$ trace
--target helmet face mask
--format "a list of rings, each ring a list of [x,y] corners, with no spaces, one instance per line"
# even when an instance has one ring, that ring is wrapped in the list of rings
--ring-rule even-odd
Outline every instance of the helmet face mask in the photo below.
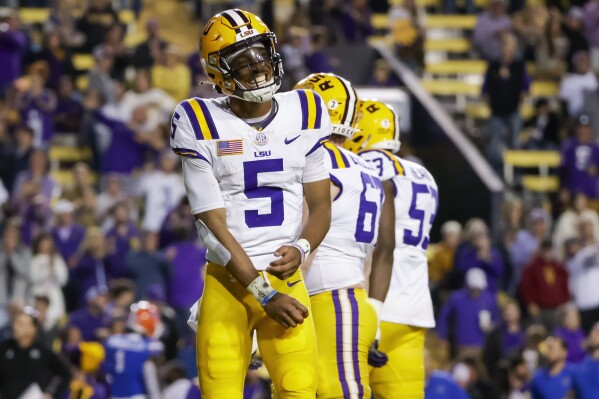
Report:
[[[276,37],[260,19],[251,13],[235,9],[225,11],[213,17],[207,24],[200,42],[201,63],[208,76],[218,91],[226,95],[253,102],[264,102],[270,100],[280,87],[283,74],[282,59],[276,48]]]

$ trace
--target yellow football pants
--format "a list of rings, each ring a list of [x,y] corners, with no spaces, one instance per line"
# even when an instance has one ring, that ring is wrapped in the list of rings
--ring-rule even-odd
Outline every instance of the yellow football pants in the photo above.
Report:
[[[208,262],[206,269],[204,291],[201,302],[198,320],[197,347],[197,359],[201,392],[204,399],[242,399],[244,381],[251,354],[252,331],[256,329],[259,349],[280,399],[314,399],[316,395],[316,375],[317,359],[314,327],[311,315],[300,325],[295,328],[286,329],[266,315],[262,307],[246,289],[232,278],[225,268]],[[264,272],[265,277],[277,291],[290,295],[310,309],[310,302],[300,269],[287,280],[280,280]]]
[[[326,292],[310,297],[317,339],[318,353],[318,399],[371,399],[371,393],[369,382],[368,351],[374,340],[377,327],[376,313],[370,304],[365,290],[352,288]]]
[[[389,358],[388,364],[380,368],[371,368],[370,377],[370,383],[375,399],[424,399],[424,349],[426,329],[394,323],[381,322],[381,335],[379,350],[387,354]]]

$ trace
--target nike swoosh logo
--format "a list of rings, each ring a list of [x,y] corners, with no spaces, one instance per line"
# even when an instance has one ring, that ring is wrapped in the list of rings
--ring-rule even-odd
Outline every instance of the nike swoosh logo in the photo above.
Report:
[[[291,139],[285,138],[284,142],[285,142],[286,145],[290,144],[300,137],[300,135],[297,136]]]
[[[290,287],[292,287],[301,281],[302,280],[298,280],[294,282],[287,282],[287,286]]]

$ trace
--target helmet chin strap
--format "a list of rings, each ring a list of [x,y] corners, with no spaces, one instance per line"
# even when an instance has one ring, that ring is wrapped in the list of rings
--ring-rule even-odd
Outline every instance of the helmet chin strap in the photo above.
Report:
[[[276,84],[273,84],[274,79],[265,87],[259,88],[252,90],[248,90],[243,92],[242,97],[235,94],[230,95],[245,101],[260,103],[266,102],[272,99],[274,95],[280,87],[280,82]]]

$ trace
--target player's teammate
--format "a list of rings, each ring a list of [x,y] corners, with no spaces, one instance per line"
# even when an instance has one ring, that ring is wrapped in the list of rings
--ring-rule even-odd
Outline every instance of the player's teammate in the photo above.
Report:
[[[330,226],[330,183],[321,143],[330,136],[330,120],[322,100],[311,91],[296,91],[275,95],[283,75],[281,57],[277,52],[275,36],[261,20],[249,12],[234,9],[221,12],[208,21],[200,39],[201,62],[207,75],[224,97],[212,100],[188,99],[178,105],[172,119],[171,146],[182,158],[186,189],[199,232],[208,249],[205,285],[198,316],[198,366],[203,398],[242,398],[244,379],[249,362],[252,331],[256,330],[261,354],[280,398],[314,398],[316,389],[316,349],[313,323],[308,311],[309,301],[299,266],[306,256],[320,244]],[[304,196],[311,216],[301,230],[301,216]]]
[[[116,399],[159,399],[161,395],[156,368],[151,359],[163,352],[163,344],[155,338],[160,335],[162,328],[159,311],[156,306],[146,301],[142,301],[132,305],[128,321],[128,327],[131,333],[114,335],[108,338],[105,345],[106,353],[106,359],[105,364],[111,388],[111,398]]]
[[[332,206],[332,216],[330,230],[314,255],[310,265],[305,270],[306,285],[310,298],[318,345],[319,376],[317,393],[319,398],[371,398],[369,382],[368,352],[374,342],[378,324],[377,314],[369,302],[364,286],[364,265],[377,240],[379,221],[384,195],[382,184],[374,167],[356,155],[342,148],[343,142],[353,137],[358,103],[356,93],[348,81],[335,74],[311,74],[300,82],[294,88],[314,90],[324,100],[331,118],[332,130],[330,141],[324,144],[327,154],[325,158],[330,170]]]
[[[363,131],[346,144],[351,150],[359,150],[359,155],[376,167],[381,178],[391,177],[395,188],[395,239],[392,275],[390,280],[371,278],[370,290],[384,290],[388,284],[388,291],[381,313],[381,337],[379,349],[388,355],[389,361],[386,366],[371,371],[370,382],[376,399],[420,399],[424,397],[424,345],[426,328],[431,328],[435,325],[431,298],[428,286],[428,269],[426,250],[429,243],[429,233],[438,205],[438,190],[434,179],[423,166],[402,159],[390,153],[399,150],[399,131],[398,120],[392,108],[378,101],[361,101],[360,106],[362,117],[356,126]],[[372,263],[378,261],[376,251]]]

